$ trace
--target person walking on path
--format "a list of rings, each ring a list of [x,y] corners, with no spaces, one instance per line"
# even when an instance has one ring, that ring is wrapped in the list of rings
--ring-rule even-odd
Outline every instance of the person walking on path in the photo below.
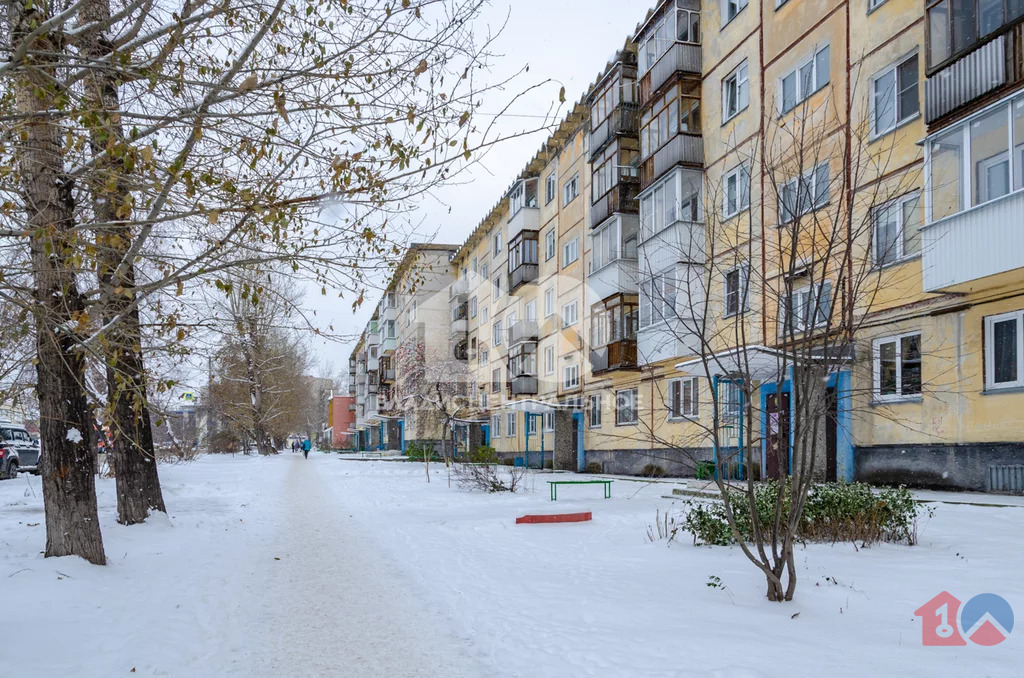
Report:
[[[302,442],[301,446],[303,451],[304,457],[308,459],[308,455],[311,448],[311,443],[310,439],[306,438]]]

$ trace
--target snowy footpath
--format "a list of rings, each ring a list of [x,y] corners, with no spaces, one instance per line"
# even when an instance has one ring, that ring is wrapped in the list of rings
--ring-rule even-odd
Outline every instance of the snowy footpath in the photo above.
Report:
[[[6,632],[0,645],[0,676],[224,676],[523,676],[873,676],[1018,676],[1024,673],[1024,626],[996,647],[923,647],[918,609],[944,589],[963,601],[981,592],[1006,597],[1024,625],[1024,508],[937,504],[934,518],[924,522],[920,546],[811,545],[800,549],[797,601],[779,605],[765,601],[763,580],[736,548],[693,548],[688,537],[673,544],[647,541],[647,528],[658,511],[672,510],[671,484],[615,480],[612,500],[603,500],[598,486],[566,486],[554,505],[548,499],[547,474],[532,474],[522,495],[488,495],[449,487],[443,467],[435,465],[428,485],[421,464],[349,460],[314,452],[308,460],[289,452],[273,458],[207,457],[189,465],[160,468],[170,514],[130,528],[115,524],[113,481],[99,481],[100,511],[109,566],[96,568],[76,558],[44,559],[43,505],[37,477],[0,482],[0,615]],[[555,511],[593,511],[593,522],[561,525],[515,525],[516,515]]]

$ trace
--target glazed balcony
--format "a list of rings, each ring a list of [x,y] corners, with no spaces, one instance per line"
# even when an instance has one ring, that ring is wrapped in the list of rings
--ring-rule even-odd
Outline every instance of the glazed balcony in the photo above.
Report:
[[[510,244],[522,231],[538,231],[540,227],[540,213],[538,197],[538,185],[539,181],[536,177],[517,181],[507,195],[509,199],[509,212],[507,237]]]
[[[637,294],[639,269],[637,258],[619,257],[610,261],[600,268],[591,272],[587,279],[590,292],[589,303],[593,304],[616,294]]]
[[[590,351],[591,370],[593,374],[622,369],[633,369],[637,367],[637,343],[635,339],[623,339],[601,347],[595,348]]]
[[[616,185],[592,204],[590,215],[590,224],[592,229],[600,225],[613,214],[620,213],[636,214],[639,210],[637,199],[640,187],[636,177],[621,177]]]
[[[622,102],[615,108],[607,118],[591,130],[589,143],[592,159],[613,138],[620,135],[637,136],[639,129],[640,111],[638,103]]]
[[[679,133],[652,154],[642,161],[640,170],[641,190],[645,189],[675,166],[682,165],[693,167],[703,167],[704,155],[703,138],[700,134]]]
[[[538,379],[536,376],[524,375],[511,378],[507,383],[508,396],[534,395],[538,395]]]
[[[699,44],[675,42],[639,80],[639,94],[641,102],[646,102],[677,74],[701,75],[702,63],[701,48]]]
[[[469,287],[467,278],[461,278],[451,283],[449,287],[450,301],[463,300],[468,294]]]
[[[537,321],[533,320],[520,320],[513,324],[507,331],[507,344],[509,348],[523,342],[535,342],[538,340],[539,330]]]
[[[468,331],[468,302],[463,302],[452,305],[451,336],[455,337],[461,335],[465,335]]]

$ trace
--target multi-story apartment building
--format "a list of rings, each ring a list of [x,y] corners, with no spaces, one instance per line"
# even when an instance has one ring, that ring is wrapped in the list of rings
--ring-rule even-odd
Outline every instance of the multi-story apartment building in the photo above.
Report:
[[[1024,12],[1011,0],[892,0],[748,3],[744,0],[664,0],[649,12],[633,35],[453,258],[447,297],[451,356],[469,366],[471,404],[461,422],[465,449],[482,442],[536,465],[539,451],[564,450],[556,466],[575,469],[594,462],[610,472],[638,472],[648,465],[688,474],[701,459],[752,460],[755,474],[771,478],[793,472],[794,429],[802,415],[795,403],[805,375],[814,374],[823,407],[809,414],[822,424],[812,445],[818,479],[887,481],[975,489],[996,488],[1024,457],[1024,191]]]

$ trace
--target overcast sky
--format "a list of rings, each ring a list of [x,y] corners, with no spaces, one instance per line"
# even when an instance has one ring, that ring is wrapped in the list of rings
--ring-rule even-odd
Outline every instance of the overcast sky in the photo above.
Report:
[[[497,32],[507,19],[507,25],[495,44],[496,57],[491,82],[497,82],[529,65],[530,72],[520,78],[512,89],[484,100],[476,124],[483,124],[485,115],[501,110],[514,93],[550,78],[554,83],[527,94],[504,118],[501,129],[504,135],[538,127],[557,104],[559,87],[565,85],[567,102],[562,107],[559,120],[583,94],[647,12],[648,3],[634,0],[495,0],[481,18],[477,33]],[[538,133],[505,142],[488,153],[485,159],[460,178],[465,184],[440,191],[436,198],[425,203],[415,219],[423,222],[421,241],[432,236],[435,242],[459,244],[465,240],[541,146],[547,133]],[[353,316],[350,301],[310,294],[306,304],[316,312],[317,325],[360,331],[372,314],[378,298],[371,299]],[[318,339],[313,346],[321,363],[333,365],[335,372],[345,370],[352,345]]]

